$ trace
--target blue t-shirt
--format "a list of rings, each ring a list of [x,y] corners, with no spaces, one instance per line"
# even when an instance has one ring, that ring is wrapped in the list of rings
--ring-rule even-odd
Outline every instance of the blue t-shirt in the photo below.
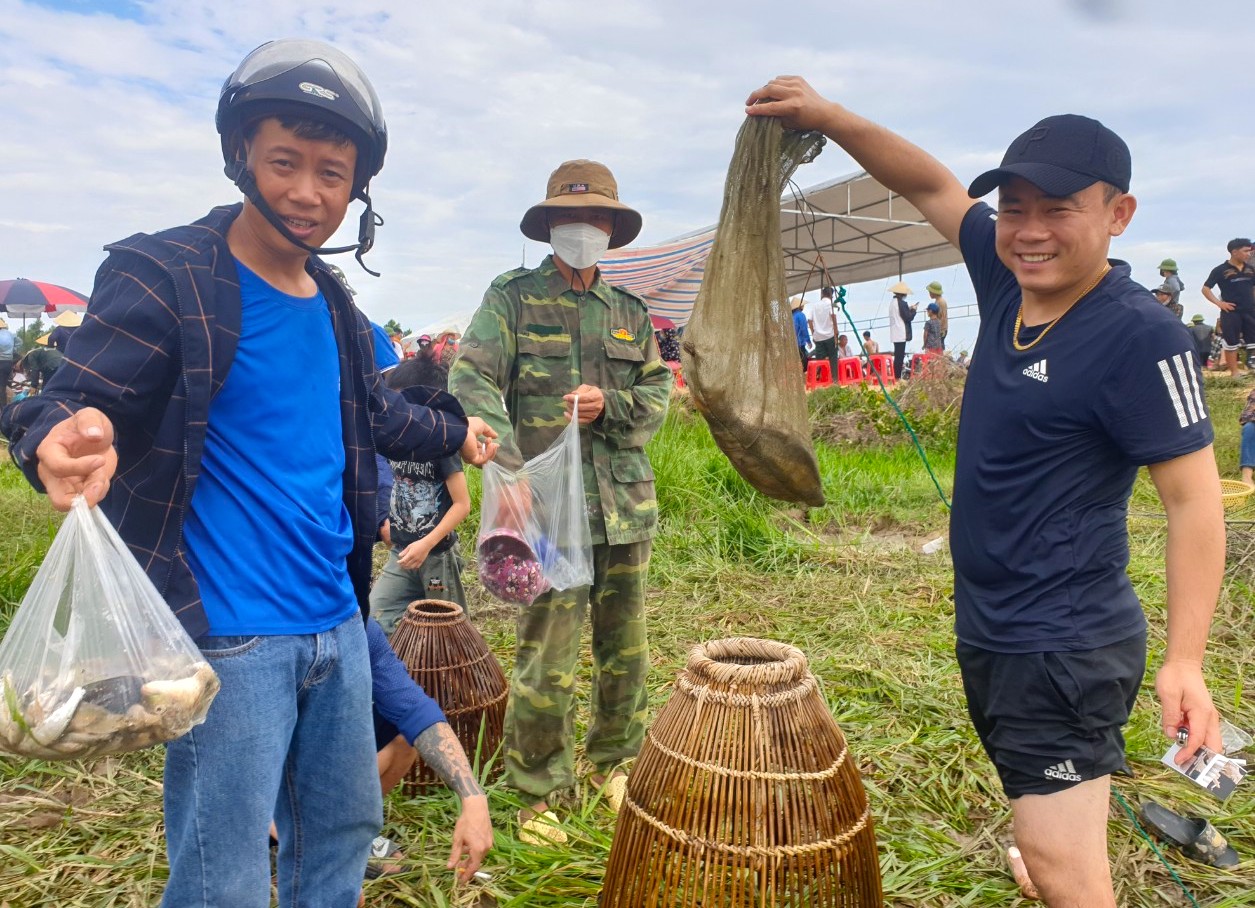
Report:
[[[376,323],[371,322],[373,334],[374,351],[374,360],[377,370],[382,374],[399,364],[400,358],[393,347],[391,338],[387,333],[386,329]]]
[[[350,518],[343,501],[344,444],[339,394],[339,359],[328,305],[321,293],[307,299],[283,294],[237,261],[242,303],[241,335],[228,378],[210,404],[204,451],[184,530],[190,565],[197,580],[212,635],[276,635],[321,633],[359,613],[346,562],[353,543]]]
[[[1094,649],[1129,637],[1145,628],[1145,618],[1128,577],[1127,504],[1139,465],[1162,462],[1206,447],[1214,438],[1192,340],[1184,325],[1130,277],[1130,267],[1120,262],[1030,350],[1015,351],[1011,340],[1022,295],[1012,274],[995,255],[995,212],[980,202],[964,216],[959,243],[976,292],[981,322],[962,402],[950,536],[955,572],[956,634],[963,643],[1003,653]],[[1020,344],[1031,342],[1045,326],[1021,329]]]

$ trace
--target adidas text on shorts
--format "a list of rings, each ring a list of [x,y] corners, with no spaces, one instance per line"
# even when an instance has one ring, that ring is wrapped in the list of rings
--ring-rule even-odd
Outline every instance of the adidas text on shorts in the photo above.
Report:
[[[969,714],[1009,798],[1052,793],[1110,774],[1124,766],[1124,741],[1121,729],[1128,719],[1147,664],[1145,632],[1096,650],[1065,652],[996,653],[959,642],[955,648],[962,674]]]

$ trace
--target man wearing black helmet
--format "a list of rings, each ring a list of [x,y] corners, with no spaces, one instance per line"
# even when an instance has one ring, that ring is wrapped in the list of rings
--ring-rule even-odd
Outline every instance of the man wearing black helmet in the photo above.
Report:
[[[372,327],[316,253],[370,249],[376,223],[366,186],[382,165],[387,132],[371,85],[347,56],[319,42],[278,40],[252,52],[223,87],[217,118],[227,173],[246,195],[245,204],[217,208],[195,224],[111,244],[74,347],[42,396],[4,411],[0,426],[22,471],[63,510],[77,493],[103,509],[218,675],[222,685],[204,724],[167,746],[164,797],[170,875],[163,905],[268,906],[270,874],[265,841],[272,813],[280,835],[278,886],[280,905],[355,905],[371,841],[383,819],[371,724],[370,671],[362,614],[367,610],[376,516],[376,451],[394,458],[431,459],[456,452],[479,465],[495,453],[494,432],[481,421],[410,404],[382,384],[372,362]],[[357,244],[326,250],[352,199],[366,203]]]
[[[1137,207],[1129,191],[1131,155],[1122,139],[1096,120],[1071,114],[1044,118],[1012,142],[1001,164],[964,188],[946,167],[909,141],[819,96],[802,78],[783,75],[749,95],[747,113],[781,117],[789,127],[822,130],[886,187],[904,196],[963,254],[980,306],[980,354],[970,365],[961,414],[950,535],[955,572],[956,651],[973,723],[1013,807],[1016,842],[1042,897],[1051,908],[1115,908],[1106,844],[1110,774],[1124,765],[1122,734],[1146,665],[1146,620],[1128,576],[1127,506],[1139,465],[1147,465],[1167,512],[1167,647],[1156,682],[1165,734],[1188,733],[1176,761],[1184,764],[1202,744],[1220,750],[1219,721],[1202,674],[1202,660],[1223,571],[1224,531],[1211,429],[1192,341],[1181,322],[1131,279],[1128,264],[1107,259],[1112,237],[1122,234]],[[998,189],[997,213],[978,198]]]

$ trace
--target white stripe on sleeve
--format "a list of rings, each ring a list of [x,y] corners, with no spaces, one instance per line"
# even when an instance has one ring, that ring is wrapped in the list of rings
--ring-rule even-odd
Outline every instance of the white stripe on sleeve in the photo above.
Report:
[[[1175,368],[1176,376],[1183,394],[1182,395],[1191,424],[1198,422],[1201,418],[1201,414],[1196,410],[1194,397],[1191,391],[1188,376],[1192,371],[1183,354],[1179,354],[1172,358],[1172,363]]]
[[[1176,383],[1166,359],[1158,361],[1158,365],[1170,398],[1178,418],[1180,427],[1184,428],[1188,427],[1189,423]]]

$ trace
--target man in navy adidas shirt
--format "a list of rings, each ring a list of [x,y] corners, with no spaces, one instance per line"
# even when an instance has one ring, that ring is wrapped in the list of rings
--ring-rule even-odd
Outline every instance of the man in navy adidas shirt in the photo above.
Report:
[[[1128,577],[1127,504],[1139,465],[1147,465],[1168,516],[1167,571],[1168,644],[1156,682],[1165,733],[1190,732],[1178,760],[1185,761],[1203,744],[1220,749],[1218,718],[1202,675],[1202,657],[1223,571],[1224,531],[1211,428],[1190,336],[1177,319],[1131,278],[1128,264],[1106,259],[1111,238],[1124,232],[1137,206],[1128,192],[1132,165],[1126,143],[1097,121],[1073,115],[1048,117],[1014,140],[999,167],[980,176],[967,191],[941,163],[900,137],[822,98],[799,77],[780,77],[750,95],[748,113],[781,117],[789,127],[822,130],[883,184],[906,197],[965,256],[982,317],[961,412],[951,534],[955,581],[957,651],[971,717],[1013,806],[1016,839],[1034,881],[1050,908],[1115,908],[1105,841],[1110,774],[1124,764],[1122,733],[1145,668],[1145,618]],[[998,214],[977,198],[998,188]]]

